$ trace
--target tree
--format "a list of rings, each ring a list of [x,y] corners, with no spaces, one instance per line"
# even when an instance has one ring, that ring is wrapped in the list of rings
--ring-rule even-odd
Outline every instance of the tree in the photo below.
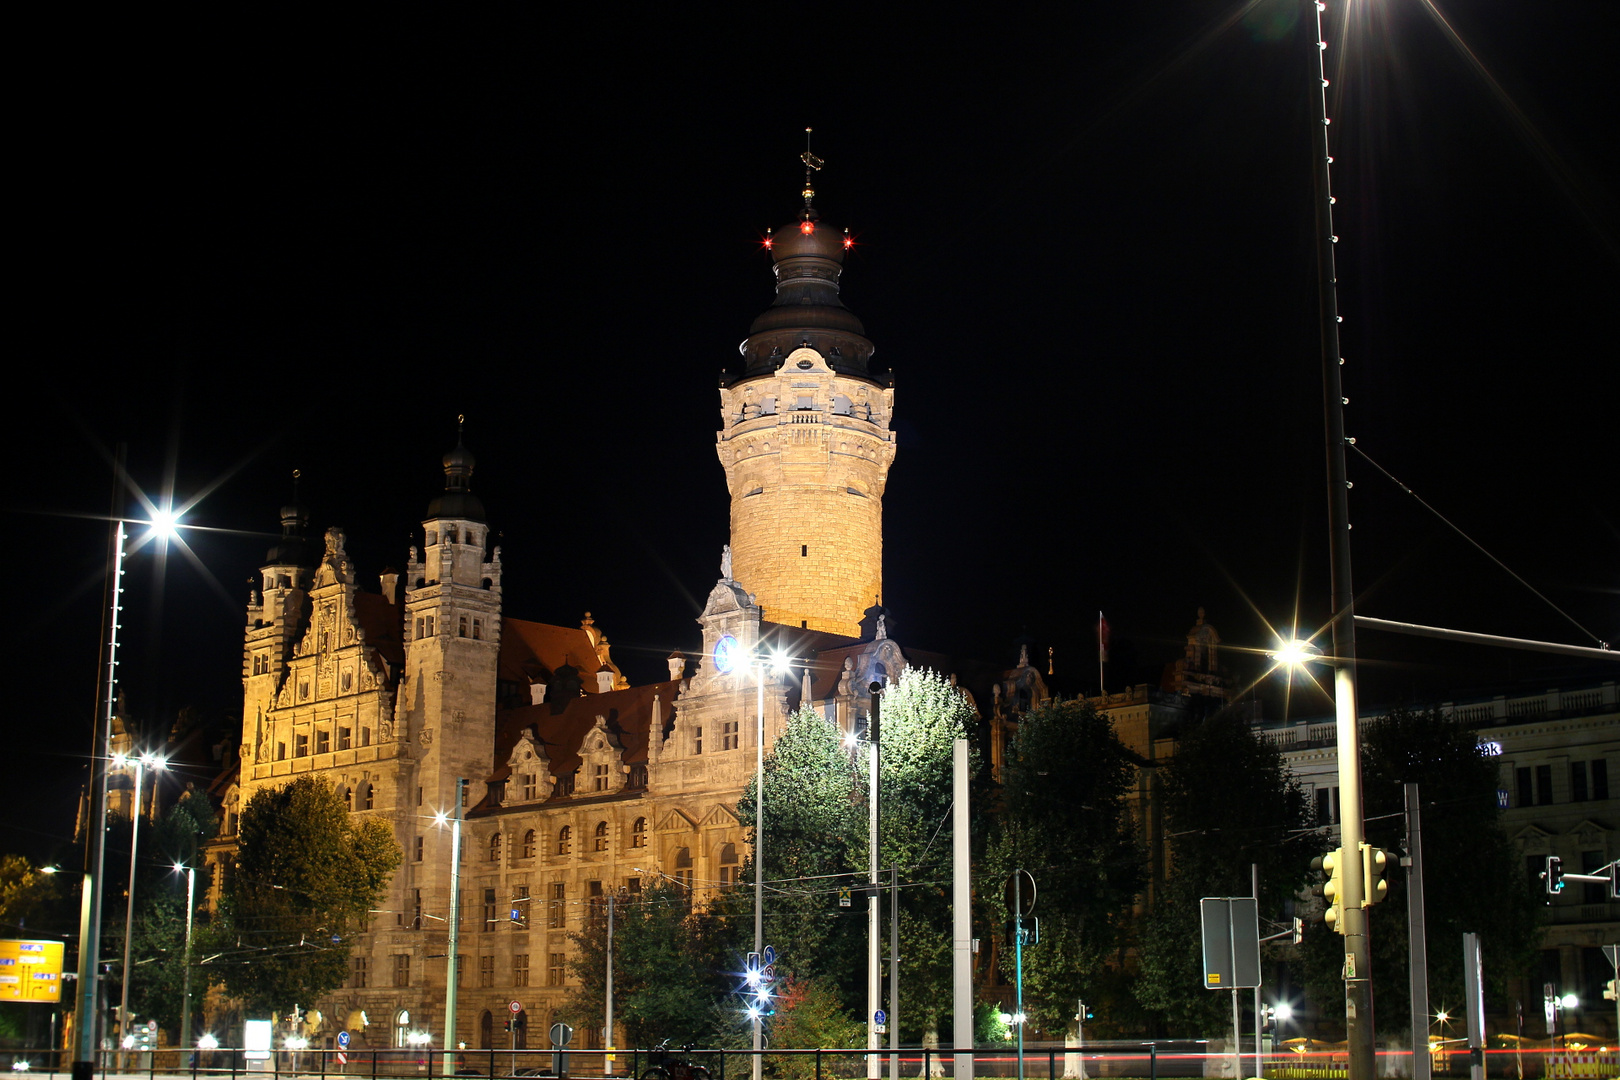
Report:
[[[338,987],[346,977],[350,937],[364,928],[371,910],[379,907],[402,856],[388,823],[378,817],[350,814],[333,787],[319,778],[303,776],[282,787],[258,791],[241,812],[237,872],[228,879],[213,937],[222,956],[214,963],[228,993],[241,999],[249,1010],[263,1012],[314,999]]]
[[[771,1032],[771,1048],[778,1049],[850,1048],[865,1044],[866,1032],[865,1025],[851,1017],[830,981],[818,978],[789,977],[782,982]],[[770,1061],[772,1075],[790,1080],[807,1080],[818,1075],[817,1062],[812,1055],[781,1057]]]
[[[1425,867],[1430,886],[1425,890],[1430,1005],[1463,1001],[1461,934],[1478,932],[1485,963],[1487,997],[1506,1007],[1507,981],[1529,971],[1536,955],[1542,898],[1525,874],[1520,856],[1503,829],[1497,799],[1498,765],[1481,750],[1477,732],[1434,711],[1397,711],[1362,726],[1362,770],[1368,843],[1392,851],[1404,846],[1404,783],[1416,782],[1420,789]],[[1394,865],[1384,876],[1390,888],[1386,899],[1369,910],[1369,941],[1380,1030],[1398,1030],[1407,1026],[1409,1015],[1407,891],[1404,874]],[[1326,926],[1313,926],[1306,937],[1305,984],[1327,1017],[1343,1018],[1342,965],[1343,939]]]
[[[0,923],[4,924],[4,933],[9,936],[21,936],[20,932],[25,931],[27,922],[43,911],[56,895],[53,876],[43,873],[22,856],[8,854],[0,857]]]
[[[864,1002],[866,937],[865,900],[838,907],[838,890],[867,880],[869,840],[865,752],[844,746],[837,728],[811,709],[794,715],[766,761],[765,879],[775,883],[768,895],[767,935],[781,957],[778,966],[798,977],[826,979],[843,1002]],[[906,669],[881,695],[879,866],[900,868],[900,953],[904,957],[899,1014],[904,1039],[915,1040],[936,1029],[950,1004],[951,945],[949,900],[953,742],[974,733],[978,716],[964,695],[939,673],[914,667]],[[735,951],[752,938],[740,911],[752,899],[734,895],[728,905]],[[746,824],[754,821],[752,783],[739,802],[737,814]],[[742,879],[753,880],[751,856]],[[795,877],[803,880],[796,889],[785,885]],[[886,893],[882,900],[885,918],[890,904]]]
[[[1136,783],[1135,757],[1117,739],[1110,720],[1084,701],[1048,702],[1023,717],[1001,773],[1002,811],[987,848],[979,889],[1001,925],[1012,917],[1003,900],[1003,884],[1018,867],[1029,871],[1037,881],[1040,945],[1023,953],[1024,1010],[1035,1030],[1063,1030],[1079,997],[1097,999],[1105,964],[1125,943],[1133,901],[1145,882],[1146,858],[1134,828],[1127,800]],[[1009,978],[1013,973],[1013,949],[1002,949],[999,962]]]
[[[689,894],[675,883],[659,882],[633,900],[621,897],[615,901],[613,943],[616,1023],[622,1024],[631,1046],[649,1046],[666,1037],[676,1044],[704,1041],[712,1025],[712,1004],[728,990],[715,921],[708,912],[692,910]],[[570,996],[567,1008],[577,1026],[599,1027],[605,1019],[605,982],[607,935],[605,912],[592,911],[583,930],[571,935],[577,947],[568,967],[581,984]]]
[[[1182,733],[1173,758],[1161,769],[1163,820],[1169,839],[1170,869],[1143,924],[1140,939],[1141,970],[1135,993],[1144,1006],[1160,1014],[1173,1031],[1214,1035],[1231,1030],[1229,996],[1203,988],[1199,899],[1206,896],[1251,896],[1251,864],[1259,865],[1261,926],[1280,917],[1303,884],[1316,841],[1307,839],[1308,803],[1297,781],[1287,772],[1276,746],[1260,738],[1237,711],[1228,710],[1189,725]]]

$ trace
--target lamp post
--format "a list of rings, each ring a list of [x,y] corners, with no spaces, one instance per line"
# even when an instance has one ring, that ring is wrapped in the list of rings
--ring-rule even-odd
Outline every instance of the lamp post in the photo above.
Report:
[[[137,866],[138,834],[141,811],[141,794],[142,780],[146,769],[163,770],[167,766],[163,758],[146,751],[135,758],[122,754],[114,755],[112,762],[115,767],[134,766],[133,802],[131,809],[131,840],[128,883],[126,890],[126,916],[121,977],[120,1020],[120,1044],[123,1049],[131,1048],[132,1040],[129,1031],[129,994],[131,978],[131,958],[134,890]]]
[[[184,871],[187,877],[186,929],[184,942],[182,1011],[180,1035],[180,1045],[183,1051],[190,1048],[191,1014],[191,1003],[190,998],[191,976],[192,937],[195,888],[195,867],[177,863],[173,866],[176,872]]]
[[[450,908],[448,921],[447,980],[445,999],[445,1029],[443,1059],[444,1076],[455,1075],[457,1006],[459,973],[460,855],[463,814],[463,792],[468,780],[457,777],[454,791],[452,828]],[[445,823],[446,815],[441,810],[436,818],[441,826]]]
[[[867,1080],[876,1080],[881,1074],[881,1060],[876,1051],[882,1047],[876,1016],[881,1008],[881,962],[879,894],[878,889],[880,875],[879,864],[880,734],[882,684],[874,682],[869,685],[870,701],[868,716],[869,771],[868,809],[869,813],[868,973],[868,1045]]]
[[[114,464],[115,484],[114,511],[109,539],[104,595],[106,618],[100,680],[92,734],[87,839],[82,886],[74,1024],[72,1080],[93,1080],[97,1063],[98,1000],[106,822],[107,770],[111,722],[116,706],[116,673],[126,538],[126,520],[115,513],[125,480],[123,445],[118,446]],[[180,524],[171,508],[154,508],[149,538],[164,542]]]
[[[762,957],[764,948],[763,931],[764,781],[765,707],[764,682],[767,658],[756,649],[754,659],[757,677],[756,784],[755,806],[753,948],[756,957]],[[763,1045],[762,1010],[757,1002],[750,1010],[752,1017],[752,1080],[762,1080],[762,1057]],[[779,651],[772,655],[769,665],[777,675],[788,669],[788,659]]]

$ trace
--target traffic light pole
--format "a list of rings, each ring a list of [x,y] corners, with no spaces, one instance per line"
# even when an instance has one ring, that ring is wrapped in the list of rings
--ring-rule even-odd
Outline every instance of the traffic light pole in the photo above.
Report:
[[[1409,980],[1412,1052],[1413,1056],[1412,1080],[1430,1080],[1431,1060],[1428,1048],[1428,987],[1426,957],[1426,932],[1423,884],[1419,784],[1407,782],[1404,787],[1408,852],[1407,865],[1409,944]]]

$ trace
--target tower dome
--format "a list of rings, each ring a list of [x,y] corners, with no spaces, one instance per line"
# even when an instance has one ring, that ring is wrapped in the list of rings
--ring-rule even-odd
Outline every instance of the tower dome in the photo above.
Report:
[[[446,481],[444,493],[430,501],[426,519],[454,518],[484,523],[485,509],[480,499],[470,491],[470,482],[476,461],[475,456],[463,445],[458,429],[458,442],[455,448],[445,454],[442,460]]]

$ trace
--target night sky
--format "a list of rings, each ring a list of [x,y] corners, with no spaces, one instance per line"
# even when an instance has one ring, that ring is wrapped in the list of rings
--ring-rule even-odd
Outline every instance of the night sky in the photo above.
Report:
[[[1095,684],[1095,617],[1104,610],[1115,632],[1109,684],[1157,680],[1202,604],[1229,647],[1266,647],[1268,622],[1319,627],[1328,612],[1325,476],[1311,193],[1313,26],[1308,3],[1055,4],[1007,7],[760,5],[729,17],[719,7],[616,5],[506,9],[393,5],[363,24],[322,9],[183,9],[82,12],[32,43],[42,71],[13,147],[22,243],[10,411],[23,422],[5,520],[13,796],[1,848],[52,858],[70,833],[94,704],[111,447],[122,440],[141,488],[195,503],[187,542],[201,564],[144,549],[130,563],[121,678],[133,719],[161,733],[185,705],[222,730],[239,723],[242,610],[298,468],[316,532],[340,524],[363,584],[404,561],[464,412],[475,483],[503,549],[507,614],[571,625],[591,610],[633,682],[660,677],[670,649],[697,647],[696,615],[728,536],[716,383],[772,291],[763,231],[795,220],[805,126],[813,126],[822,220],[855,236],[842,290],[895,379],[898,452],[885,500],[885,600],[900,642],[1011,665],[1022,637],[1072,685]],[[1421,2],[1388,0],[1328,10],[1347,429],[1369,453],[1601,639],[1620,640],[1620,535],[1614,450],[1617,241],[1610,11],[1599,3],[1447,4],[1457,41]],[[1351,460],[1355,577],[1362,614],[1590,646],[1593,641],[1357,458]],[[1362,698],[1370,704],[1615,671],[1548,657],[1363,633]],[[1325,698],[1295,695],[1295,714],[1324,714]],[[1265,663],[1232,654],[1235,675],[1257,678]],[[1285,707],[1275,683],[1260,688],[1272,717]]]

